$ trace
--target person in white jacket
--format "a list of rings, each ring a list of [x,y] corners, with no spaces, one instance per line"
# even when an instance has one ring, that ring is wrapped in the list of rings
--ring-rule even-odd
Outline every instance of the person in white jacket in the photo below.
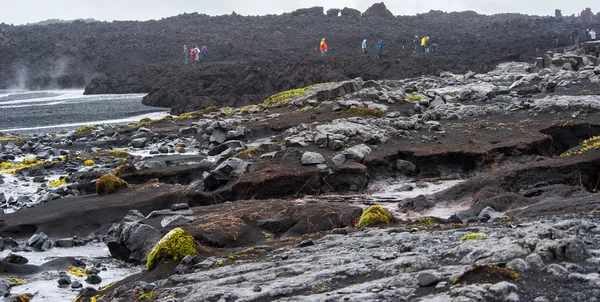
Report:
[[[594,29],[591,29],[589,33],[590,38],[592,41],[596,40],[596,31],[595,33]]]
[[[362,52],[363,54],[367,52],[367,41],[365,38],[362,43]]]

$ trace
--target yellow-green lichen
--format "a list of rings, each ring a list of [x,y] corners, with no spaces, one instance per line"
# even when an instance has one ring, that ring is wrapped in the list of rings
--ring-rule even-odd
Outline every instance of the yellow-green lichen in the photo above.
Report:
[[[346,111],[350,114],[355,114],[369,116],[379,118],[383,116],[383,112],[381,111],[382,110],[365,107],[351,107]]]
[[[175,228],[168,233],[156,244],[148,255],[146,267],[149,272],[151,270],[162,261],[168,259],[172,259],[176,262],[186,256],[193,256],[196,254],[194,238],[190,235],[180,228]]]
[[[410,102],[420,102],[424,97],[423,95],[414,93],[405,96],[405,100],[406,100]]]
[[[93,160],[89,159],[87,161],[86,159],[83,163],[84,166],[94,166],[95,164],[95,162]]]
[[[460,239],[460,243],[461,242],[472,240],[480,239],[488,237],[488,235],[484,233],[473,233],[465,235]]]
[[[65,185],[67,184],[66,177],[62,177],[62,178],[48,182],[52,186],[58,186]]]
[[[95,126],[91,126],[87,125],[88,126],[83,126],[76,129],[75,131],[75,135],[84,135],[82,134],[89,135],[92,131],[96,130],[100,129],[99,128]]]
[[[129,164],[123,164],[119,166],[118,166],[113,173],[115,176],[119,176],[124,173],[131,173],[136,171],[137,170],[133,165]]]
[[[13,168],[14,165],[8,162],[4,162],[0,163],[0,170],[4,170],[8,169]]]
[[[8,168],[6,169],[0,169],[0,173],[3,174],[14,174],[18,171],[23,169],[30,168],[40,165],[49,163],[51,162],[49,162],[34,158],[24,158],[21,163],[11,164],[9,163],[4,166]]]
[[[74,276],[80,277],[84,277],[89,275],[88,271],[86,269],[78,267],[70,266],[68,266],[67,269],[67,273],[68,273]]]
[[[266,99],[262,104],[266,107],[275,107],[283,105],[290,98],[302,96],[307,93],[311,89],[323,85],[323,83],[319,84],[315,84],[301,88],[285,91],[275,94]]]
[[[109,194],[115,191],[120,188],[128,188],[129,186],[127,182],[112,174],[104,174],[96,183],[96,193],[100,195],[104,195]]]
[[[566,157],[574,155],[579,155],[591,150],[598,150],[600,147],[600,136],[594,136],[590,138],[585,140],[584,140],[582,144],[582,148],[574,150],[568,151],[560,155],[560,157]]]
[[[17,286],[20,285],[22,285],[26,283],[26,281],[25,279],[21,279],[14,277],[6,277],[5,279],[11,283]]]
[[[393,221],[393,217],[389,211],[383,207],[378,205],[374,205],[365,210],[362,214],[356,227],[362,227],[371,226],[379,224],[389,224]]]
[[[152,299],[158,296],[158,291],[152,291],[143,294],[139,296],[139,300],[147,300]]]

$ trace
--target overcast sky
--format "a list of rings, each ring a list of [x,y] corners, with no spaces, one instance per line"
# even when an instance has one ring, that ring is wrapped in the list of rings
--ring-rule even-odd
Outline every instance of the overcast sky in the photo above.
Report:
[[[376,1],[370,0],[245,0],[64,0],[0,0],[0,22],[8,23],[21,24],[51,19],[61,19],[68,20],[82,18],[92,18],[103,21],[122,20],[140,20],[159,19],[187,12],[197,12],[212,15],[228,14],[235,10],[238,14],[249,15],[280,14],[284,12],[290,12],[298,8],[317,6],[322,6],[326,9],[348,7],[355,8],[363,12]],[[483,14],[490,14],[510,12],[516,12],[534,15],[554,15],[554,9],[561,9],[564,15],[577,14],[586,7],[590,7],[595,14],[600,7],[600,1],[584,0],[432,0],[388,0],[385,5],[396,15],[413,15],[431,10],[456,11],[473,10]]]

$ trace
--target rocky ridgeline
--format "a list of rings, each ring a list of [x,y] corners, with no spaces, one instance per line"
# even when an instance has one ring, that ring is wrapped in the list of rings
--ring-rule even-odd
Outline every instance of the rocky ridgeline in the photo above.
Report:
[[[300,62],[307,56],[319,56],[313,51],[322,37],[326,37],[330,47],[329,56],[359,55],[361,40],[367,39],[372,50],[377,40],[383,39],[385,54],[400,56],[403,46],[408,50],[413,49],[412,41],[415,35],[429,35],[440,47],[440,52],[474,58],[488,56],[502,58],[511,55],[530,57],[536,49],[546,50],[553,48],[558,37],[561,47],[568,44],[570,34],[578,27],[582,30],[586,28],[599,28],[599,20],[593,14],[584,18],[527,16],[518,14],[480,15],[472,11],[447,13],[436,10],[414,16],[394,16],[381,4],[375,4],[361,15],[359,11],[349,8],[324,13],[322,8],[314,8],[277,16],[242,16],[235,14],[212,17],[196,13],[143,22],[122,21],[112,22],[89,22],[77,21],[66,24],[19,26],[0,25],[1,63],[0,88],[15,87],[36,89],[50,87],[65,88],[86,86],[94,77],[118,75],[150,65],[156,65],[164,71],[171,69],[170,64],[183,64],[182,45],[207,45],[210,53],[206,61],[217,62],[243,62],[247,60],[266,59],[281,63],[291,60]],[[422,66],[417,73],[437,73],[431,66]],[[361,69],[355,68],[351,77],[364,76]],[[45,49],[45,56],[30,56],[39,49]],[[166,78],[157,73],[152,84]],[[483,62],[473,63],[468,68],[474,70]],[[447,64],[451,65],[455,58],[448,58]],[[116,92],[124,87],[112,87]],[[121,84],[127,86],[131,84],[126,81]],[[450,70],[442,66],[440,70]]]
[[[85,127],[66,134],[25,137],[3,135],[1,148],[2,186],[12,190],[2,207],[17,212],[0,215],[1,245],[17,252],[30,249],[51,250],[56,247],[103,241],[115,258],[135,263],[144,263],[163,235],[178,227],[194,238],[197,256],[158,265],[158,273],[144,274],[138,282],[124,281],[100,292],[86,287],[81,296],[105,295],[120,302],[145,297],[191,302],[203,297],[231,300],[332,300],[437,300],[462,299],[466,301],[552,299],[557,296],[571,301],[597,295],[597,220],[596,214],[565,216],[569,212],[589,212],[598,206],[597,187],[600,165],[595,136],[600,134],[599,70],[594,42],[573,53],[547,55],[556,62],[539,70],[526,63],[502,63],[488,73],[466,72],[461,74],[448,72],[399,80],[348,79],[276,94],[259,103],[238,107],[209,108],[159,120],[143,120],[134,125]],[[365,195],[360,203],[343,193],[369,194],[369,184],[375,180],[428,179],[467,179],[454,187],[432,195],[400,200],[378,200]],[[396,210],[389,229],[361,229],[362,204],[380,203]],[[23,272],[24,266],[4,260],[0,264],[5,272],[28,275],[47,270],[42,266]],[[439,209],[448,207],[450,216],[403,220],[404,215]],[[561,215],[529,221],[545,214]],[[312,199],[294,200],[304,195],[315,195]],[[578,64],[558,63],[561,57]],[[575,285],[579,291],[566,290]]]

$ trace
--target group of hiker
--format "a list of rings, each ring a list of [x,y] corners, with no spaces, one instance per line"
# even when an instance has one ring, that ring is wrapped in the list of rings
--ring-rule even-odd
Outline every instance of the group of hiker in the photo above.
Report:
[[[196,46],[188,50],[187,44],[186,46],[184,43],[183,47],[184,47],[183,53],[184,51],[184,63],[188,63],[191,57],[191,59],[194,64],[196,64],[200,62],[200,56],[204,57],[205,58],[208,53],[207,45],[203,45],[201,49],[196,45]]]
[[[570,37],[570,42],[574,45],[578,45],[579,43],[579,29],[576,29],[572,34]],[[586,29],[586,39],[589,41],[595,41],[596,39],[596,33],[594,29]],[[557,47],[558,45],[558,38],[556,41]]]
[[[415,53],[423,52],[421,53],[428,53],[430,52],[437,53],[439,46],[435,43],[430,44],[429,40],[430,40],[429,36],[423,36],[423,38],[419,38],[419,36],[415,36],[415,40],[412,41],[415,45],[414,50]],[[328,47],[326,43],[325,38],[322,38],[319,48],[322,57],[328,52]],[[383,52],[383,40],[379,40],[375,46],[378,59]],[[363,39],[361,46],[361,52],[363,55],[368,53],[368,49],[367,39]],[[402,46],[402,50],[406,50],[404,46]],[[315,47],[315,52],[317,49]]]

